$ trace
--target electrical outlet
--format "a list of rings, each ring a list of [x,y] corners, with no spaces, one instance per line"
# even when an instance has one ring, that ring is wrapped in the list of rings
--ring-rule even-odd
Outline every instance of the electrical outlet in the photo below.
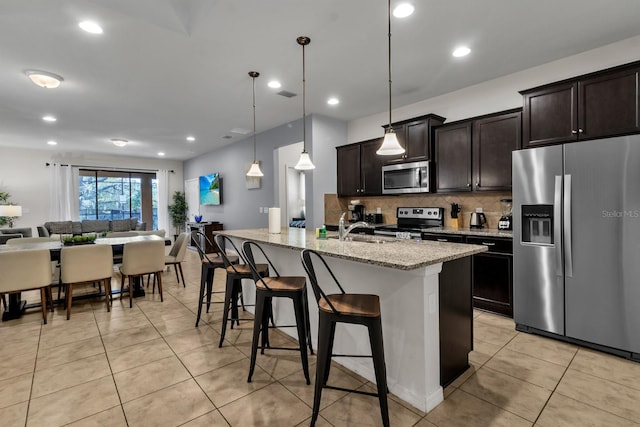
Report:
[[[263,213],[263,208],[261,207],[259,207],[259,213]]]

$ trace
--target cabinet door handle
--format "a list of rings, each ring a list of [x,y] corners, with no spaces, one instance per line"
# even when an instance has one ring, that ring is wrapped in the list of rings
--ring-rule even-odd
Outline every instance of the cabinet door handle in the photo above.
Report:
[[[467,183],[467,187],[471,187],[471,184],[469,183]]]
[[[437,238],[437,241],[440,242],[448,242],[448,239],[442,238]]]
[[[494,246],[497,244],[493,242],[484,242],[483,240],[482,245],[489,246]]]
[[[571,132],[572,134],[576,134],[579,133],[575,130],[572,130]]]
[[[476,184],[476,188],[480,188],[479,181],[477,181]]]
[[[583,133],[584,132],[583,129],[579,129],[578,131],[579,133]]]

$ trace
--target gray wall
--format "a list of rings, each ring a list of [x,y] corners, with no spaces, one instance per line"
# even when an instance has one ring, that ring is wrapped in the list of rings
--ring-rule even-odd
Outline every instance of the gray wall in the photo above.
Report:
[[[268,214],[258,212],[261,207],[278,206],[275,187],[280,172],[273,166],[278,164],[276,148],[300,142],[302,138],[302,119],[257,134],[256,158],[261,161],[261,168],[264,174],[260,189],[248,190],[245,184],[246,169],[253,159],[253,141],[251,137],[184,162],[184,180],[190,179],[214,172],[220,173],[223,180],[223,203],[219,206],[200,206],[200,212],[206,221],[221,221],[227,229],[250,228],[262,228],[267,227]],[[323,223],[323,203],[324,193],[336,193],[336,159],[335,146],[345,145],[347,137],[347,122],[316,115],[307,116],[307,148],[317,169],[306,174],[307,222],[309,228],[318,227]]]

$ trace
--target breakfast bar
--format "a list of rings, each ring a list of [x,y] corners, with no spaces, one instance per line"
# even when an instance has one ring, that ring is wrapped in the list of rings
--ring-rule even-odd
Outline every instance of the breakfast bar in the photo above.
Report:
[[[376,236],[359,236],[353,240],[342,241],[330,235],[325,239],[316,238],[314,233],[303,229],[283,228],[279,234],[270,234],[267,229],[228,230],[222,232],[237,241],[251,240],[260,244],[282,275],[306,275],[300,260],[301,249],[309,248],[321,253],[347,292],[376,294],[380,295],[388,386],[391,392],[422,411],[428,412],[443,400],[443,385],[447,384],[468,367],[468,355],[472,345],[472,318],[470,274],[470,256],[488,250],[483,246],[415,240],[405,240]],[[333,353],[370,355],[369,338],[361,327],[353,325],[340,325],[336,331]],[[374,370],[370,359],[345,357],[335,361],[373,382]],[[294,314],[290,304],[274,302],[274,315],[276,324],[294,324]],[[309,302],[313,343],[317,347],[317,304],[313,301]],[[248,281],[244,286],[245,302],[255,298],[252,283]],[[294,331],[282,330],[296,337]]]

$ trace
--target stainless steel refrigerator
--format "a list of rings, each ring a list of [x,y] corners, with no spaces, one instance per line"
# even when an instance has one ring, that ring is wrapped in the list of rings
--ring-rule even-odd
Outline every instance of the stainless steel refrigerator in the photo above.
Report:
[[[513,153],[514,285],[514,319],[518,330],[550,334],[634,359],[640,359],[640,135],[619,137],[523,150]]]

